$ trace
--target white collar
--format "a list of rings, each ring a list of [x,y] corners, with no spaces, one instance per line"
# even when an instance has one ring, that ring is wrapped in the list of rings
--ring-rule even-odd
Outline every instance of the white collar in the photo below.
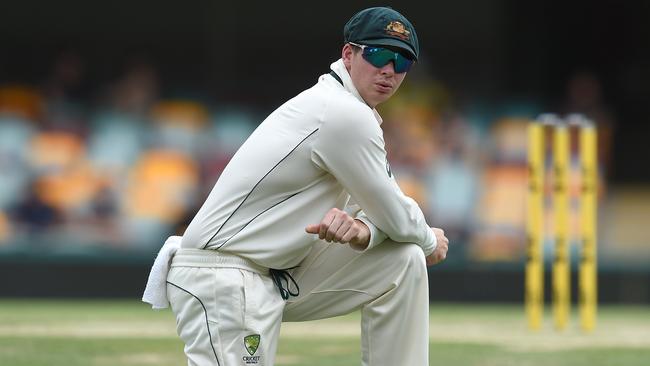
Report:
[[[353,83],[347,69],[344,64],[342,58],[330,64],[330,69],[336,73],[341,79],[343,83],[343,87],[360,101],[366,105],[368,104],[365,101],[361,96],[356,88]],[[372,108],[373,113],[379,124],[380,124],[384,121],[375,108]]]

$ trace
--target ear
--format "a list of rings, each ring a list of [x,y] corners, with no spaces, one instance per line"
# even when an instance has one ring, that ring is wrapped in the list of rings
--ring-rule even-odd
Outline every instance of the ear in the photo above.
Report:
[[[346,43],[343,47],[342,49],[342,53],[341,57],[343,61],[344,64],[348,70],[349,71],[351,67],[352,62],[353,50],[352,46],[350,44]]]

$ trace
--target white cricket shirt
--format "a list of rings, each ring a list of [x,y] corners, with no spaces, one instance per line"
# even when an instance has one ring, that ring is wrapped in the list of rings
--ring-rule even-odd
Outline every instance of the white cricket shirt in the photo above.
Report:
[[[393,241],[417,243],[427,256],[435,249],[436,239],[417,203],[402,193],[390,171],[387,161],[379,113],[365,103],[354,86],[341,59],[330,65],[343,81],[343,86],[329,74],[322,75],[316,84],[285,103],[267,117],[238,150],[226,167],[206,200],[184,233],[181,247],[212,249],[239,255],[265,267],[281,269],[296,266],[309,252],[318,235],[305,233],[305,226],[319,223],[327,211],[334,207],[345,209],[367,224],[371,231],[370,248],[390,237]],[[354,201],[363,211],[349,204]]]

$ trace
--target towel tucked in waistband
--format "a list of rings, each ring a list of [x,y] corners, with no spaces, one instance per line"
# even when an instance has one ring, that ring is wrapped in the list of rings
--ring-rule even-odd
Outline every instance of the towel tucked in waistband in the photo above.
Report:
[[[143,294],[142,301],[151,304],[153,309],[157,310],[166,308],[170,305],[167,298],[166,283],[167,277],[172,259],[180,247],[182,237],[178,236],[170,236],[161,248],[152,266],[145,289]]]

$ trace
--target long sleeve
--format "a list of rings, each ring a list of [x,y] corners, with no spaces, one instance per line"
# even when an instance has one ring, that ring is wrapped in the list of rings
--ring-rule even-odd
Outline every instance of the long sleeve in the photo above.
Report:
[[[370,232],[370,239],[368,245],[364,248],[358,248],[351,245],[352,249],[359,251],[364,251],[376,246],[380,243],[387,239],[388,236],[375,225],[367,216],[363,211],[359,205],[351,202],[346,208],[346,212],[357,220],[362,221],[368,228]]]
[[[363,210],[363,215],[359,219],[368,220],[382,232],[393,240],[399,242],[412,242],[421,246],[426,256],[436,248],[436,238],[426,221],[421,210],[415,201],[403,194],[388,167],[382,131],[371,110],[360,103],[355,103],[344,100],[335,100],[325,114],[317,138],[312,147],[312,161],[335,177]]]

